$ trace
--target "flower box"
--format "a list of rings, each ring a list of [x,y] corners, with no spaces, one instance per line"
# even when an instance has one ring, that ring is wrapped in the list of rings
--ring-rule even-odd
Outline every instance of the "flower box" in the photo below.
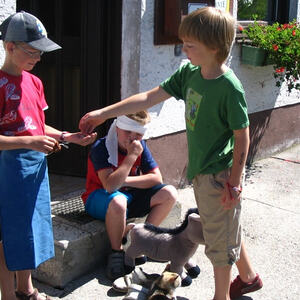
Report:
[[[274,59],[271,58],[269,54],[269,52],[266,56],[264,65],[267,65],[265,66],[270,65],[274,65],[275,64]]]
[[[256,47],[249,45],[243,44],[242,47],[242,52],[241,61],[244,65],[245,64],[256,66],[261,66],[265,65],[266,57],[267,57],[267,53],[264,49],[257,47]]]
[[[270,25],[262,24],[255,20],[245,29],[243,28],[239,29],[242,33],[242,63],[249,64],[256,66],[263,65],[272,64],[274,69],[273,74],[276,86],[280,87],[283,82],[285,82],[290,93],[293,90],[300,92],[300,23],[298,23],[294,20],[287,24],[274,23]]]

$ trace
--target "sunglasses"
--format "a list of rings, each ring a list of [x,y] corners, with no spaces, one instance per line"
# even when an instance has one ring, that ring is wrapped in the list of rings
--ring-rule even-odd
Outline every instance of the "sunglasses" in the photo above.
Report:
[[[28,55],[32,58],[40,58],[43,54],[45,52],[38,50],[33,52],[26,49],[19,44],[15,43],[16,47],[22,50],[22,51]]]

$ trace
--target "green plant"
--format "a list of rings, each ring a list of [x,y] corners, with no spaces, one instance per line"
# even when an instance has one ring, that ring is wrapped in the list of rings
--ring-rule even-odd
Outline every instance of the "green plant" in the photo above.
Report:
[[[268,0],[238,0],[238,19],[241,20],[251,20],[254,14],[257,15],[257,18],[263,20],[266,18],[268,5]]]
[[[274,66],[274,76],[276,80],[276,86],[281,86],[282,82],[286,82],[289,91],[290,93],[293,89],[300,90],[300,81],[299,83],[300,75],[300,25],[295,20],[287,24],[282,24],[276,23],[269,25],[262,24],[255,19],[253,24],[250,24],[247,29],[243,29],[243,33],[245,37],[244,42],[263,49],[267,51],[270,60]]]

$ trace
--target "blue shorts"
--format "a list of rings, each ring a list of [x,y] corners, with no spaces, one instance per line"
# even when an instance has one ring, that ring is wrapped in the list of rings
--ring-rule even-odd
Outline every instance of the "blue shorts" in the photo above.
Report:
[[[108,193],[105,189],[98,189],[91,193],[88,198],[85,205],[85,209],[88,214],[97,219],[104,221],[109,204],[114,197],[120,195],[124,196],[127,200],[127,218],[142,217],[146,215],[150,212],[150,206],[151,198],[162,188],[167,185],[163,184],[159,184],[151,188],[143,189],[131,188],[125,191],[117,191],[112,193]]]

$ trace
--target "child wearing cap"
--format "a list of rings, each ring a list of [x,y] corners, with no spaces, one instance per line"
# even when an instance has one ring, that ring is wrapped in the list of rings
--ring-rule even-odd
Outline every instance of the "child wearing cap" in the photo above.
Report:
[[[162,184],[162,177],[158,166],[156,162],[153,158],[145,142],[142,138],[147,128],[147,124],[150,119],[148,112],[142,111],[137,113],[125,116],[118,117],[112,124],[106,137],[98,139],[92,147],[88,157],[88,167],[86,185],[86,191],[82,196],[87,213],[95,218],[105,221],[106,227],[112,250],[108,258],[106,273],[109,278],[113,280],[117,278],[125,275],[124,264],[124,253],[122,249],[122,239],[126,229],[126,218],[142,217],[148,214],[146,221],[155,225],[159,225],[168,214],[172,208],[177,198],[177,194],[176,190],[173,186]]]
[[[51,218],[49,186],[46,155],[60,149],[58,142],[66,142],[79,144],[84,146],[94,141],[96,137],[95,133],[84,135],[79,132],[75,133],[63,132],[45,124],[44,110],[48,108],[45,98],[41,80],[30,73],[36,63],[40,61],[42,53],[62,48],[47,37],[46,30],[40,21],[30,13],[20,12],[10,16],[0,25],[1,37],[5,51],[5,60],[0,72],[0,189],[1,193],[0,202],[0,275],[1,295],[2,299],[51,299],[48,296],[44,297],[33,288],[30,269],[35,269],[40,264],[54,256],[54,245]],[[16,276],[16,291],[15,288],[15,274]]]
[[[210,260],[213,267],[215,284],[214,300],[235,300],[244,294],[258,290],[262,287],[262,282],[258,274],[254,271],[241,238],[241,199],[243,171],[247,156],[249,144],[249,124],[245,94],[241,83],[231,69],[226,66],[225,62],[229,54],[235,35],[235,21],[230,14],[212,7],[205,7],[194,11],[183,19],[179,29],[179,35],[183,42],[183,50],[190,61],[182,66],[170,77],[153,89],[130,97],[111,106],[88,113],[81,120],[79,125],[81,130],[88,133],[95,127],[109,118],[151,107],[173,96],[178,99],[183,99],[185,103],[186,130],[188,142],[189,162],[187,174],[192,183],[202,225],[205,242],[205,253]],[[231,269],[235,262],[239,272],[235,280],[231,283]]]

